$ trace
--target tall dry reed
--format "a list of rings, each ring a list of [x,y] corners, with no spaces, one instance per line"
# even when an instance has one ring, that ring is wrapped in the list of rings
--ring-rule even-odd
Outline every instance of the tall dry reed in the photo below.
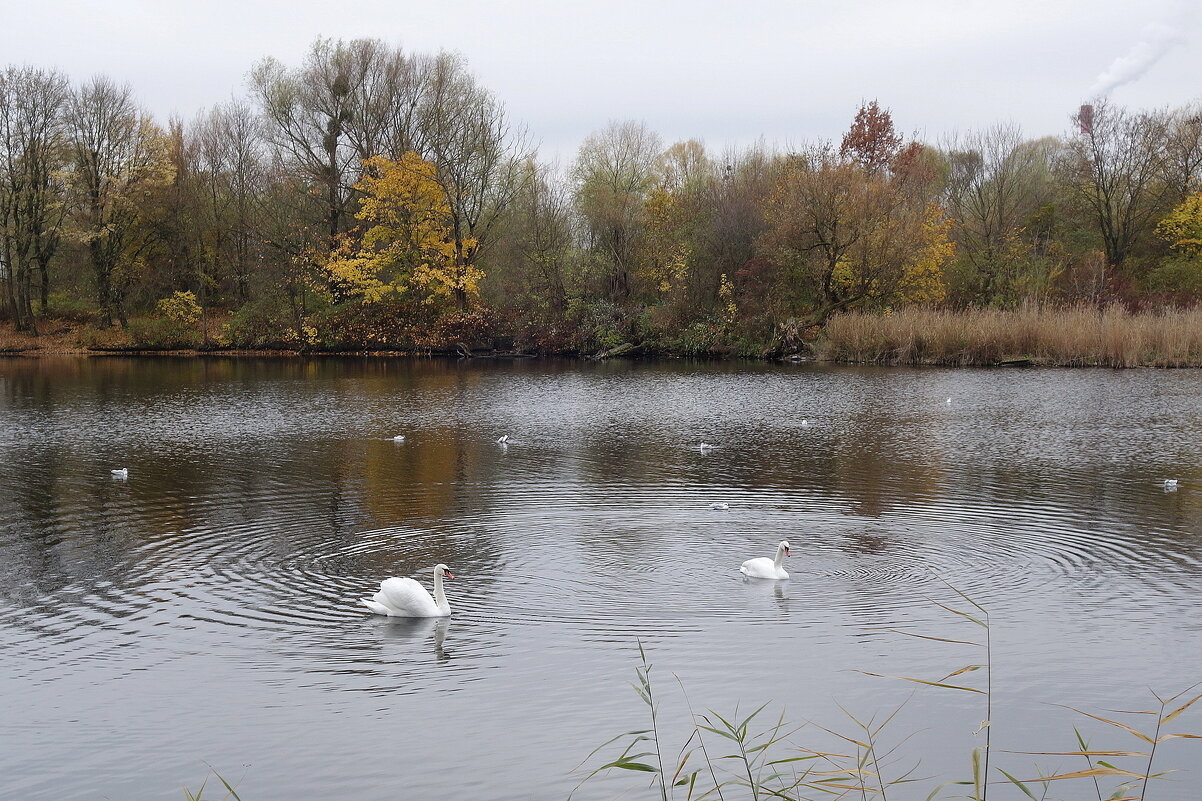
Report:
[[[1057,307],[1033,306],[1011,310],[987,309],[949,310],[913,307],[879,313],[849,312],[832,317],[816,345],[819,356],[828,360],[862,363],[958,365],[992,365],[1011,360],[1029,359],[1034,363],[1060,366],[1153,367],[1202,366],[1202,309],[1171,309],[1133,313],[1115,305],[1101,309],[1085,306]]]

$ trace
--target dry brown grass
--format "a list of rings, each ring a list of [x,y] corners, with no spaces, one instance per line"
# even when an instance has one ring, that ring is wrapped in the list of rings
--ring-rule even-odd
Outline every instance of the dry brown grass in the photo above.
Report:
[[[1013,310],[973,309],[959,311],[914,307],[882,313],[850,312],[832,317],[816,346],[820,356],[829,360],[864,363],[962,365],[991,365],[1010,360],[1029,359],[1035,363],[1060,366],[1155,367],[1202,366],[1202,309],[1169,309],[1132,314],[1117,305],[1105,308],[1079,307],[1030,307]]]
[[[85,332],[90,331],[91,327],[85,324],[50,320],[39,320],[40,335],[36,336],[23,332],[16,331],[10,322],[0,322],[0,353],[22,352],[31,355],[44,355],[86,353],[86,345],[95,343],[85,340]],[[114,337],[121,336],[121,332],[117,330],[109,334]]]

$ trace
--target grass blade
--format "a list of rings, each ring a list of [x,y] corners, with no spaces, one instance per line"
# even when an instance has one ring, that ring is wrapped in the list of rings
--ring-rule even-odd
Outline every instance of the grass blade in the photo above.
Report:
[[[1039,801],[1030,789],[1022,782],[1004,770],[998,768],[999,772],[1018,788],[1033,801]]]
[[[885,678],[908,681],[925,685],[965,691],[981,694],[985,694],[985,692],[979,689],[955,685],[909,677],[892,676],[863,671],[857,671],[864,675]]]

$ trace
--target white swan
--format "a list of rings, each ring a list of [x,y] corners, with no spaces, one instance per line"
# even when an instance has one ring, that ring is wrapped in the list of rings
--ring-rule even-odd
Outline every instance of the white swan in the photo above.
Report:
[[[391,441],[401,443],[405,441],[405,435],[399,434],[391,438]]]
[[[1178,479],[1166,479],[1162,482],[1165,489],[1178,489]]]
[[[500,437],[496,440],[496,443],[502,445],[507,445],[509,440],[509,435],[505,434]]]
[[[370,599],[360,599],[372,612],[393,617],[445,617],[451,614],[450,607],[443,588],[444,575],[448,580],[454,578],[444,563],[434,566],[434,597],[421,584],[410,578],[391,577],[381,582],[379,591]]]
[[[126,479],[128,478],[128,468],[122,467],[124,468],[110,470],[111,476],[115,478]]]
[[[709,509],[720,510],[726,510],[730,508],[729,503],[723,502],[714,502],[709,505]]]
[[[804,419],[801,422],[801,427],[804,428],[809,428],[810,424],[808,420]]]
[[[706,453],[712,450],[714,446],[710,444],[705,442],[701,442],[699,446],[699,452]]]
[[[790,547],[787,540],[783,540],[779,543],[774,560],[767,557],[754,558],[744,562],[739,569],[742,574],[749,577],[779,580],[789,579],[789,574],[783,569],[783,558],[790,555]]]

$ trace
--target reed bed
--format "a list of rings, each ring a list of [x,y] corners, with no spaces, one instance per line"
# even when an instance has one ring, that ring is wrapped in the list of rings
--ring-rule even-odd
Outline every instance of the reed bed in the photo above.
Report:
[[[1023,360],[1051,366],[1158,367],[1202,367],[1202,308],[1131,312],[1118,305],[1101,308],[1086,306],[953,310],[913,307],[879,313],[847,312],[832,317],[815,347],[820,358],[841,362],[916,365],[984,366]]]
[[[1172,696],[1153,695],[1147,709],[1108,711],[1105,716],[1069,707],[1085,731],[1075,725],[1063,751],[998,750],[993,743],[993,648],[989,610],[937,576],[952,594],[943,600],[929,599],[934,605],[955,616],[958,632],[950,636],[889,629],[894,634],[922,639],[931,647],[967,651],[972,663],[930,678],[895,676],[859,671],[865,676],[910,683],[939,692],[959,692],[983,717],[973,733],[961,732],[966,748],[963,773],[951,779],[920,774],[920,755],[906,756],[903,748],[913,735],[891,731],[890,724],[912,697],[865,720],[840,707],[848,719],[836,729],[811,721],[791,725],[782,716],[762,715],[768,703],[748,713],[696,712],[688,702],[693,730],[678,748],[671,748],[661,732],[659,688],[651,680],[652,666],[640,642],[636,681],[631,683],[648,711],[647,727],[624,732],[602,743],[584,759],[579,788],[599,776],[625,772],[650,780],[644,793],[633,797],[671,801],[769,801],[889,801],[890,797],[984,801],[998,797],[1044,801],[1063,786],[1070,788],[1070,797],[1100,801],[1153,801],[1157,791],[1150,783],[1172,774],[1158,763],[1158,745],[1175,739],[1202,739],[1202,735],[1167,728],[1202,698],[1196,684]],[[1059,768],[1050,772],[1027,762],[1031,757],[1047,757]],[[1011,728],[1000,733],[1020,747],[1026,734]],[[1091,746],[1090,731],[1114,745]],[[801,744],[815,736],[821,743]]]

